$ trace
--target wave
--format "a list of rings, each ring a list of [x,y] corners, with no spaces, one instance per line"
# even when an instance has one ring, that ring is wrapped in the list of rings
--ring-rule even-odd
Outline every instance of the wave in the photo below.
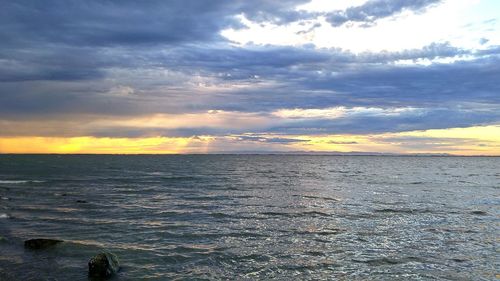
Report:
[[[293,197],[297,197],[311,199],[318,199],[328,201],[333,201],[337,202],[340,201],[339,199],[331,197],[318,196],[308,195],[292,195]]]
[[[374,212],[377,213],[399,213],[414,214],[433,213],[438,213],[440,212],[428,209],[407,209],[405,208],[401,209],[386,208],[382,209],[375,209]],[[447,213],[451,213],[453,212],[449,212]]]
[[[262,215],[269,216],[273,216],[292,217],[319,217],[317,216],[324,217],[328,217],[332,216],[332,214],[318,211],[314,211],[294,212],[275,212],[269,211],[271,212],[263,212],[259,213]]]
[[[413,262],[417,262],[422,263],[425,261],[421,258],[417,257],[413,257],[395,258],[382,257],[382,258],[369,259],[363,260],[356,259],[352,259],[353,262],[359,263],[363,263],[367,264],[371,266],[377,266],[390,265],[403,264]]]
[[[314,235],[325,236],[336,235],[340,233],[342,233],[342,231],[338,230],[312,230],[308,231],[298,231],[294,232],[294,234],[303,235]]]
[[[46,181],[34,180],[0,180],[0,184],[17,184],[34,183],[42,183]]]

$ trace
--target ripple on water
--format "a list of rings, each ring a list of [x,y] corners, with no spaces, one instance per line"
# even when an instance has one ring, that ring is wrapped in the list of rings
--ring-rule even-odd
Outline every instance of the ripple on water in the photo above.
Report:
[[[22,280],[87,280],[86,263],[90,257],[103,250],[115,251],[124,267],[117,280],[141,280],[149,277],[154,280],[199,279],[226,280],[238,277],[249,280],[289,279],[294,280],[420,280],[452,279],[471,280],[494,280],[497,232],[495,225],[500,161],[495,158],[399,157],[213,156],[29,156],[29,165],[15,157],[5,161],[0,158],[0,198],[11,198],[0,202],[0,236],[8,238],[8,243],[0,243],[0,280],[13,276],[6,269]],[[51,237],[67,241],[52,250],[36,252],[23,251],[23,238]],[[41,166],[30,160],[39,157],[46,163]],[[474,185],[466,183],[472,177]],[[77,199],[89,203],[76,203]]]
[[[363,263],[372,266],[376,266],[393,265],[409,263],[411,262],[424,263],[425,261],[424,259],[417,257],[410,256],[408,257],[396,258],[388,257],[384,257],[372,259],[352,259],[352,261],[358,263]]]
[[[46,181],[40,180],[0,180],[0,184],[11,184],[16,185],[20,184],[37,183],[43,183]]]

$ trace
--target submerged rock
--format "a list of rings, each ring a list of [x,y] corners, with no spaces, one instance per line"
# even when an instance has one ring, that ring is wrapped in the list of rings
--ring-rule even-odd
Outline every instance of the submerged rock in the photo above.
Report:
[[[64,241],[60,240],[54,239],[45,239],[41,238],[43,239],[34,239],[26,240],[24,243],[25,248],[32,249],[43,249],[54,246],[55,245]]]
[[[88,264],[89,268],[89,276],[94,277],[102,277],[106,278],[111,276],[117,273],[120,268],[119,261],[116,255],[112,253],[108,252],[103,252],[90,259]]]

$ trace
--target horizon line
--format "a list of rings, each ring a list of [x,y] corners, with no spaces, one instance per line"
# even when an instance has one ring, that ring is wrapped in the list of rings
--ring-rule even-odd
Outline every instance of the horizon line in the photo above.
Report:
[[[65,156],[63,155],[74,156],[78,155],[85,156],[96,156],[100,155],[105,156],[179,156],[200,155],[204,156],[211,155],[231,155],[235,156],[242,155],[271,155],[294,156],[372,156],[395,157],[500,157],[500,155],[491,155],[487,154],[469,155],[442,153],[398,153],[360,152],[277,152],[273,151],[267,152],[255,152],[235,151],[235,152],[191,153],[0,153],[0,156],[5,155],[52,155]]]

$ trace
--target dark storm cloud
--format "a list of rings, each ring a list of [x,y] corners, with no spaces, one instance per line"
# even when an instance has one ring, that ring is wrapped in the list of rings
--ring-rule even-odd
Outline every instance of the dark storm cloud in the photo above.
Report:
[[[360,23],[365,26],[373,25],[376,20],[396,15],[406,10],[410,10],[414,12],[420,12],[430,6],[441,2],[441,0],[371,0],[363,5],[349,8],[343,11],[336,11],[327,15],[327,21],[334,26],[339,26],[349,22],[355,22]]]

